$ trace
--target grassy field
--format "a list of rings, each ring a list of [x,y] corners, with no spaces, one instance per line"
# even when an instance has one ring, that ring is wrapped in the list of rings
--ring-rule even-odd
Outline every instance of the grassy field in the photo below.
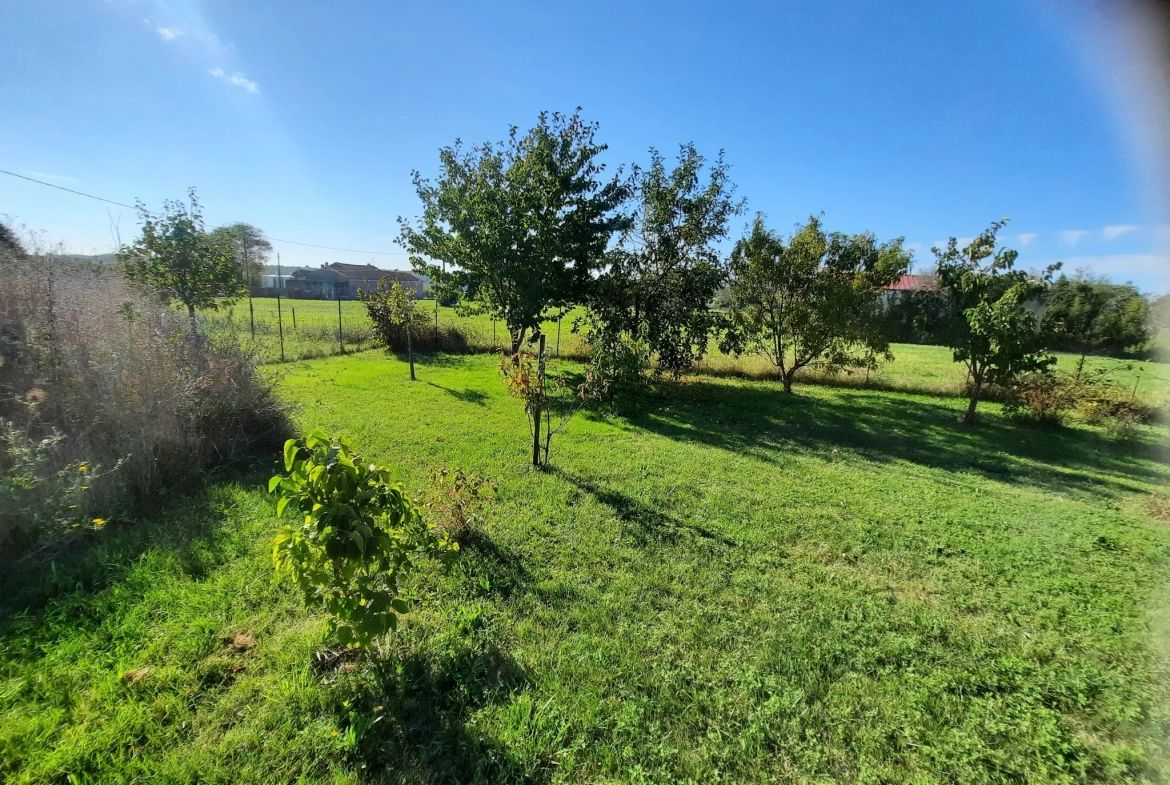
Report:
[[[772,383],[728,378],[684,381],[612,415],[582,414],[553,442],[551,470],[530,469],[522,407],[504,394],[491,356],[424,357],[413,385],[402,362],[368,353],[280,366],[282,394],[299,406],[299,426],[345,434],[415,489],[440,464],[487,472],[500,486],[484,531],[449,572],[431,569],[410,582],[417,609],[371,662],[322,659],[324,618],[301,611],[291,586],[273,578],[266,543],[278,523],[260,485],[271,469],[175,503],[164,515],[96,533],[83,547],[39,556],[0,578],[0,780],[11,782],[924,782],[1158,782],[1169,776],[1165,595],[1170,525],[1151,516],[1150,501],[1170,480],[1161,431],[1144,428],[1137,441],[1118,443],[1093,427],[1036,430],[1002,422],[991,405],[978,429],[956,425],[957,399],[809,385],[786,397]]]
[[[341,339],[338,332],[338,305],[336,301],[284,300],[281,305],[286,360],[308,359],[339,354],[342,346],[348,351],[359,351],[374,345],[374,338],[364,306],[359,301],[341,301]],[[959,395],[965,383],[965,367],[952,361],[951,350],[938,346],[895,344],[892,348],[894,359],[872,374],[842,375],[827,381],[943,395]],[[1090,356],[1085,368],[1109,370],[1110,377],[1127,390],[1134,390],[1136,399],[1155,405],[1166,405],[1165,392],[1170,384],[1170,364]],[[438,320],[441,329],[454,328],[465,337],[470,350],[487,352],[507,344],[506,330],[484,315],[462,317],[452,308],[439,307]],[[280,361],[280,349],[277,304],[274,298],[257,298],[251,301],[257,330],[256,345],[262,358],[269,362]],[[713,344],[711,353],[696,369],[702,373],[764,377],[773,373],[765,357],[737,358],[722,354]],[[585,358],[589,350],[581,335],[572,333],[572,321],[584,312],[577,308],[563,318],[558,340],[558,323],[550,320],[542,326],[548,336],[548,352],[568,357]],[[221,329],[234,329],[243,341],[251,342],[251,325],[247,301],[204,315]],[[1074,370],[1080,357],[1058,352],[1058,369]],[[422,300],[418,306],[423,313],[434,314],[434,300]],[[825,381],[814,373],[807,377]]]

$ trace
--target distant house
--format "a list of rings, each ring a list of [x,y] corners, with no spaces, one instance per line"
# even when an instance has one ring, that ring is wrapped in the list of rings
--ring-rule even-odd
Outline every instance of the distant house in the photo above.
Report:
[[[424,282],[420,277],[408,272],[381,269],[369,264],[361,265],[341,263],[332,263],[321,267],[297,270],[288,278],[286,286],[291,296],[309,299],[357,299],[359,290],[366,292],[377,289],[383,280],[387,287],[397,281],[406,289],[414,291],[417,298],[424,295]]]
[[[888,286],[884,287],[884,291],[934,291],[938,289],[937,277],[933,275],[911,274],[905,274]]]
[[[937,277],[933,275],[915,274],[904,274],[898,279],[882,289],[881,300],[884,306],[890,305],[896,298],[907,297],[919,292],[932,292],[938,290],[938,284]]]

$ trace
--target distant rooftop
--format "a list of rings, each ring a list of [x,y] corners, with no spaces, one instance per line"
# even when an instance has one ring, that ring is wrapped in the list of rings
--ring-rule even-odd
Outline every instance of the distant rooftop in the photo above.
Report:
[[[907,274],[902,276],[884,289],[888,291],[934,291],[938,288],[936,276],[931,275],[911,274]]]

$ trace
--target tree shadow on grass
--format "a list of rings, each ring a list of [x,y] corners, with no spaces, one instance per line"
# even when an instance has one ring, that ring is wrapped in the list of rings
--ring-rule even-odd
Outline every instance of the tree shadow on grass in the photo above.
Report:
[[[1098,431],[1081,428],[1044,429],[1015,423],[995,414],[984,412],[982,423],[970,427],[957,422],[958,411],[943,404],[906,395],[836,389],[816,395],[789,395],[763,384],[732,384],[709,381],[696,381],[677,386],[672,397],[658,400],[647,399],[624,410],[630,425],[680,441],[690,441],[727,450],[765,462],[778,463],[786,452],[826,454],[834,448],[848,450],[874,462],[902,461],[958,473],[975,473],[998,481],[1035,486],[1054,492],[1111,495],[1121,492],[1146,492],[1141,484],[1163,484],[1170,481],[1170,468],[1158,446],[1148,441],[1121,443]]]
[[[532,577],[520,556],[503,548],[482,532],[476,531],[461,544],[461,557],[451,569],[459,573],[472,593],[483,595],[495,594],[507,599],[531,585]]]
[[[146,551],[162,551],[170,555],[188,576],[203,577],[221,561],[232,557],[217,546],[217,538],[235,503],[233,486],[213,484],[188,494],[176,494],[173,501],[164,501],[153,511],[144,511],[131,519],[113,518],[102,530],[83,529],[52,541],[42,548],[10,561],[0,561],[0,638],[10,618],[20,614],[29,620],[56,598],[76,609],[79,621],[92,615],[85,609],[99,592],[122,581]],[[240,486],[260,487],[271,472],[256,470],[236,479]]]
[[[349,707],[339,707],[339,724],[358,730],[357,756],[363,766],[362,783],[489,783],[544,782],[547,778],[531,767],[524,767],[496,741],[479,732],[470,723],[471,716],[481,708],[503,702],[526,688],[529,679],[515,660],[491,644],[466,644],[453,651],[396,655],[377,663],[375,678],[364,684],[364,691],[351,700]]]
[[[463,390],[456,390],[431,382],[427,382],[428,385],[443,391],[460,401],[480,406],[485,406],[490,396],[486,393],[468,388]]]
[[[552,471],[612,509],[621,521],[624,533],[639,546],[646,547],[658,544],[675,544],[684,540],[702,540],[728,547],[738,547],[739,543],[732,539],[695,524],[682,521],[637,499],[612,488],[607,488],[553,466]]]

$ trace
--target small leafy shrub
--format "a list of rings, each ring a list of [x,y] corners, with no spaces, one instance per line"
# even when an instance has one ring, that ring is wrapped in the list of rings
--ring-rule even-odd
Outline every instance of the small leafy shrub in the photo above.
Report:
[[[612,409],[618,396],[636,393],[648,386],[652,371],[651,350],[647,342],[627,333],[617,334],[610,330],[594,329],[589,334],[591,360],[595,377],[599,380],[596,385],[597,394],[605,400]]]
[[[331,615],[330,631],[342,645],[368,648],[376,637],[397,628],[397,615],[408,611],[408,605],[400,595],[400,580],[415,567],[414,557],[425,554],[444,558],[459,549],[446,535],[424,520],[421,509],[407,496],[401,484],[392,483],[390,469],[365,462],[345,439],[332,439],[317,430],[302,440],[288,440],[284,447],[285,475],[272,476],[268,490],[278,496],[277,515],[290,505],[304,514],[303,521],[279,531],[273,542],[273,560],[276,570],[290,572],[303,594],[306,607],[325,607]]]
[[[408,335],[417,344],[420,335],[426,333],[429,325],[432,329],[433,341],[433,327],[427,315],[418,308],[413,292],[405,290],[400,283],[396,282],[388,287],[381,287],[373,291],[361,293],[361,299],[373,326],[373,331],[385,346],[393,350],[406,350]]]
[[[490,502],[490,496],[498,487],[485,476],[456,469],[441,468],[432,474],[431,499],[426,506],[438,528],[454,543],[466,543],[478,531],[484,508]]]
[[[99,467],[83,461],[62,464],[57,458],[66,437],[55,429],[46,437],[40,440],[33,439],[11,421],[0,420],[0,549],[11,547],[34,535],[61,530],[71,526],[104,525],[104,518],[89,519],[88,492],[92,481],[100,475]]]
[[[1074,378],[1068,375],[1047,372],[1025,374],[1018,378],[1009,392],[1010,396],[1004,404],[1004,412],[1018,419],[1032,420],[1046,425],[1060,426],[1078,402],[1079,386]]]
[[[548,465],[552,437],[561,431],[589,399],[599,397],[603,384],[592,367],[587,372],[584,382],[573,388],[565,377],[546,374],[545,360],[522,350],[509,358],[506,353],[501,353],[499,368],[509,394],[523,401],[530,430],[543,431],[542,440],[539,444],[539,455],[534,455],[533,465]]]

